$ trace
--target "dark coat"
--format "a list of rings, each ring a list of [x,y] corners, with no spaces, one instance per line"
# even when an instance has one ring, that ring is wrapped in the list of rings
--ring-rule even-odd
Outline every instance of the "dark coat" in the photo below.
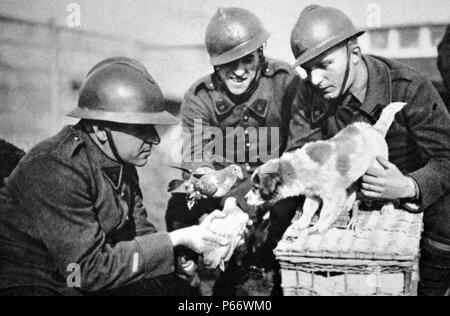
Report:
[[[22,150],[7,142],[1,139],[0,140],[0,188],[3,187],[3,181],[12,171],[17,165],[20,160],[25,154]]]
[[[188,138],[184,138],[183,154],[184,166],[193,169],[202,166],[214,166],[221,168],[228,163],[224,161],[236,163],[243,167],[244,172],[251,174],[256,166],[261,164],[265,157],[261,157],[262,148],[259,148],[259,144],[269,144],[269,150],[262,153],[273,153],[277,157],[282,153],[286,146],[288,132],[287,123],[290,119],[290,106],[294,97],[300,78],[291,68],[288,64],[279,61],[269,60],[263,64],[259,81],[255,90],[247,101],[234,103],[221,88],[219,81],[214,74],[204,77],[193,85],[185,95],[181,107],[182,125],[186,132],[185,135],[195,136],[198,141],[192,141]],[[219,153],[216,149],[215,156],[208,161],[202,155],[205,148],[211,143],[212,137],[203,137],[203,142],[200,134],[209,128],[213,128],[223,134],[224,144],[236,134],[236,141],[231,141],[232,146],[223,145],[223,152]],[[270,127],[279,128],[278,138],[270,133]],[[201,120],[202,129],[194,129],[195,120]],[[258,139],[252,138],[251,134],[255,131],[259,132]],[[265,127],[269,127],[268,133],[264,134]],[[273,135],[275,141],[271,141]]]
[[[383,108],[389,103],[399,101],[408,103],[403,110],[398,114],[386,137],[389,148],[389,160],[393,163],[405,174],[413,178],[419,186],[421,207],[424,212],[425,235],[440,241],[450,244],[450,116],[437,92],[428,79],[415,70],[397,62],[364,54],[363,58],[368,67],[369,80],[365,99],[358,109],[351,108],[348,104],[333,104],[324,100],[306,81],[293,107],[293,119],[290,124],[291,136],[288,147],[288,151],[301,147],[307,142],[329,138],[333,136],[343,127],[336,117],[337,109],[343,109],[352,114],[349,122],[356,121],[376,122]]]
[[[132,167],[126,167],[108,158],[79,126],[65,128],[57,135],[35,146],[23,159],[5,182],[6,186],[0,192],[0,290],[21,286],[39,286],[49,288],[62,294],[78,295],[83,291],[92,292],[120,287],[144,278],[150,278],[170,273],[174,270],[173,248],[168,233],[158,233],[153,225],[147,221],[147,213],[143,205],[136,169]],[[81,272],[81,288],[68,288],[66,280],[74,270],[72,264],[78,264]]]
[[[449,25],[446,30],[444,37],[438,47],[438,68],[442,76],[444,84],[450,92],[450,25]]]

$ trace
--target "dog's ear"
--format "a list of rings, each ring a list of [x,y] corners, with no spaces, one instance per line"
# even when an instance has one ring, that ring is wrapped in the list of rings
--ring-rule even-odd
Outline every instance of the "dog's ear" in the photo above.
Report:
[[[259,177],[259,187],[260,195],[263,200],[269,200],[275,195],[277,187],[281,182],[280,176],[276,173],[270,173],[266,174],[260,174]]]
[[[251,178],[251,183],[254,184],[259,184],[260,180],[259,179],[258,173],[259,173],[258,171],[260,170],[256,169],[252,175]]]
[[[280,164],[279,159],[273,159],[262,165],[259,169],[259,173],[266,174],[278,174],[280,170]]]

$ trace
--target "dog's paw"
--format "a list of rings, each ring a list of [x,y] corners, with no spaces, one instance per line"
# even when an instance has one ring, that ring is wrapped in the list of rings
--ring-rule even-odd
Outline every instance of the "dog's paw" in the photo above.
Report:
[[[322,231],[321,233],[319,226],[318,228],[316,224],[315,226],[314,226],[310,228],[305,231],[307,235],[311,235],[318,234],[322,234]]]
[[[356,228],[357,220],[353,218],[351,220],[350,218],[349,224],[348,224],[346,229],[349,230],[356,231]]]
[[[307,228],[308,228],[310,223],[302,217],[296,221],[292,224],[292,229],[296,231],[301,231],[306,229]]]
[[[356,200],[353,204],[352,206],[351,217],[349,222],[347,226],[347,230],[351,230],[355,232],[356,230],[356,226],[358,221],[360,205],[361,205],[361,201],[360,200]]]

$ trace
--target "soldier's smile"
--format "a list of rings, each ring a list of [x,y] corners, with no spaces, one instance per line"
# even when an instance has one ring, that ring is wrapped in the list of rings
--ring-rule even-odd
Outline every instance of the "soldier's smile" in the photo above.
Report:
[[[240,83],[244,82],[244,81],[248,79],[245,77],[233,75],[229,77],[231,78],[230,79],[235,82]]]
[[[260,58],[257,51],[256,51],[243,57],[235,61],[228,64],[222,65],[218,67],[218,74],[221,79],[231,93],[235,95],[241,95],[245,93],[250,85],[252,80],[256,77],[258,67],[260,60]]]

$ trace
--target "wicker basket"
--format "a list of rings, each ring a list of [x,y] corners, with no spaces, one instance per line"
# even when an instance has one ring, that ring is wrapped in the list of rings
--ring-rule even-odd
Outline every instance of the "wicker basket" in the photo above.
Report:
[[[310,235],[294,230],[293,225],[289,228],[275,250],[275,255],[280,262],[284,295],[290,296],[295,295],[388,295],[399,296],[410,295],[414,293],[413,285],[417,279],[417,267],[420,239],[422,228],[422,214],[412,214],[402,210],[395,210],[383,215],[379,211],[369,212],[363,212],[359,217],[355,231],[332,227],[323,235],[316,234]]]

